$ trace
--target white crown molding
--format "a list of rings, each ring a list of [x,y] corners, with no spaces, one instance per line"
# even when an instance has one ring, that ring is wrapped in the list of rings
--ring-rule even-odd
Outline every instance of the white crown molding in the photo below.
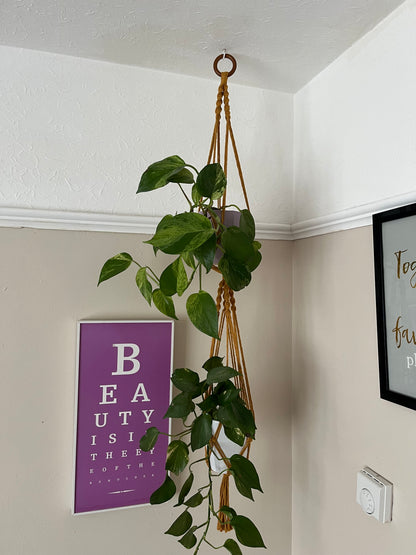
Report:
[[[79,231],[118,232],[119,233],[153,234],[161,217],[139,216],[116,214],[58,211],[43,209],[17,208],[0,207],[0,227],[47,229]],[[291,226],[287,224],[258,224],[256,236],[258,239],[291,240]]]
[[[117,232],[124,233],[139,233],[148,234],[153,233],[159,220],[157,217],[122,215],[68,211],[58,211],[46,209],[14,208],[0,207],[0,227],[47,229],[82,231]]]
[[[47,229],[78,231],[89,231],[146,234],[152,234],[155,230],[160,217],[156,216],[147,216],[67,211],[57,211],[46,209],[14,208],[0,207],[0,227]],[[280,224],[260,223],[256,225],[258,239],[281,240],[296,240],[334,232],[372,225],[372,214],[391,209],[399,206],[416,202],[416,191],[366,204],[331,214],[291,224]]]
[[[416,202],[416,191],[394,196],[333,213],[332,214],[294,223],[291,227],[291,238],[294,240],[361,227],[372,225],[372,215],[376,213],[384,211],[404,205]]]
[[[264,240],[266,239],[275,240],[292,240],[291,224],[274,224],[260,223],[256,223],[256,238]]]

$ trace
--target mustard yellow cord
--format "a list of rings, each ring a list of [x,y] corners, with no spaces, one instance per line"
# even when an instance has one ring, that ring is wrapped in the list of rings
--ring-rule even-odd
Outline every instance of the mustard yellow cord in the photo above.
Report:
[[[226,364],[237,370],[239,374],[234,380],[235,385],[240,391],[240,395],[247,407],[254,414],[253,404],[249,384],[241,337],[238,323],[234,293],[222,278],[219,284],[217,293],[216,304],[219,317],[219,339],[212,339],[210,357],[219,356],[221,344],[225,339],[225,352]],[[224,107],[225,129],[223,160],[223,169],[227,176],[229,157],[228,153],[230,141],[231,144],[247,209],[249,210],[249,204],[246,189],[231,122],[231,115],[227,82],[228,78],[228,72],[223,72],[218,90],[215,109],[215,123],[208,156],[208,163],[221,163],[221,125],[222,107]],[[229,505],[229,483],[230,471],[223,476],[220,488],[220,507]],[[210,441],[210,448],[215,450],[224,460],[229,469],[230,465],[218,441],[222,426],[220,423]],[[218,512],[218,529],[226,532],[232,529],[228,518],[224,513]],[[241,449],[240,454],[249,457],[252,439],[247,437]],[[226,193],[218,203],[218,207],[222,210],[221,218],[224,222],[226,202]],[[214,266],[213,269],[218,272],[218,268]],[[212,387],[208,393],[212,392]]]

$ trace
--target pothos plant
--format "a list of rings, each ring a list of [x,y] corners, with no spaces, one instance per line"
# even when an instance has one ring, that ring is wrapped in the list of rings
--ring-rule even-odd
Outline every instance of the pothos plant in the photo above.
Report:
[[[151,495],[150,504],[159,504],[171,500],[177,492],[177,486],[168,473],[179,475],[186,471],[187,475],[178,493],[176,506],[183,510],[165,533],[178,537],[181,545],[197,554],[203,542],[215,550],[223,548],[233,555],[242,554],[239,544],[250,547],[265,547],[260,533],[251,519],[237,513],[232,507],[222,506],[218,512],[213,506],[213,480],[225,472],[230,473],[240,494],[253,500],[253,490],[262,491],[258,475],[253,463],[242,455],[234,454],[228,460],[224,472],[216,473],[212,470],[211,457],[221,458],[211,443],[213,422],[221,423],[226,436],[239,446],[243,446],[247,437],[254,438],[256,428],[253,415],[231,379],[238,375],[237,369],[224,365],[222,357],[213,356],[202,364],[202,379],[199,373],[187,368],[178,368],[172,373],[171,382],[180,391],[172,400],[164,417],[182,420],[180,433],[171,434],[166,457],[166,477],[164,483]],[[164,315],[177,320],[173,297],[183,295],[198,275],[199,291],[189,295],[186,302],[187,315],[196,328],[211,337],[219,339],[216,301],[202,287],[203,275],[211,271],[217,250],[221,256],[217,268],[228,286],[236,292],[250,284],[252,273],[261,262],[260,243],[255,240],[255,223],[249,210],[231,206],[240,212],[239,226],[225,227],[219,210],[214,208],[214,201],[222,198],[228,181],[219,163],[208,164],[200,171],[177,156],[171,156],[149,166],[141,178],[137,193],[153,191],[172,183],[177,184],[186,199],[188,211],[164,216],[159,223],[153,238],[144,242],[152,245],[155,255],[159,252],[175,256],[159,276],[146,264],[142,264],[125,252],[116,255],[106,261],[102,268],[98,284],[121,273],[134,264],[138,269],[135,276],[137,287],[149,305],[153,304]],[[207,537],[211,522],[219,520],[221,513],[227,516],[238,541],[229,538],[221,546],[214,546]],[[155,427],[149,427],[140,441],[142,451],[150,451],[155,445],[161,432]],[[198,488],[194,484],[194,468],[198,464],[207,469],[207,483]],[[205,503],[207,510],[201,522],[195,522],[190,510]],[[190,451],[202,453],[190,462]]]

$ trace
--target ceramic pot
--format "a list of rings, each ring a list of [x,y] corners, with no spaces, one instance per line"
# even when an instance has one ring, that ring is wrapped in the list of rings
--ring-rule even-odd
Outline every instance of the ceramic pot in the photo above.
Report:
[[[237,226],[238,228],[240,221],[240,212],[237,210],[226,210],[224,216],[224,222],[225,227]],[[214,259],[214,264],[217,265],[223,254],[221,250],[217,249]],[[221,218],[222,210],[217,208],[213,208],[218,217]]]

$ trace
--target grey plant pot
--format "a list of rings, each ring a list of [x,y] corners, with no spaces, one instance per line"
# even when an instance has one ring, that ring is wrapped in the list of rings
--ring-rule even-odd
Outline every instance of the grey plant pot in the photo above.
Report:
[[[226,210],[224,216],[224,223],[225,227],[237,226],[238,227],[240,223],[240,212],[237,210]],[[217,249],[214,259],[214,264],[217,265],[223,254],[221,250]],[[222,210],[214,207],[214,210],[219,217],[221,217]]]

